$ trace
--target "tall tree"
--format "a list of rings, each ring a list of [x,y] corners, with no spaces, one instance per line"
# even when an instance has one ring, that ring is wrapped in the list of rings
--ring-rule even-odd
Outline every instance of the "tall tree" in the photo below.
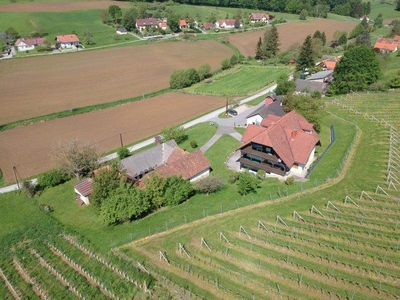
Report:
[[[95,176],[93,181],[92,188],[93,192],[90,196],[90,203],[97,207],[101,207],[101,204],[106,201],[113,192],[115,190],[120,186],[121,178],[119,171],[121,170],[118,164],[111,164],[106,167],[98,170]]]
[[[316,33],[313,34],[313,38],[317,38],[322,39],[322,33],[318,30],[314,32]]]
[[[302,70],[308,68],[310,68],[315,66],[314,56],[312,44],[312,40],[311,35],[308,35],[305,40],[300,50],[299,56],[296,62],[296,70]]]
[[[399,11],[400,11],[400,0],[397,0],[396,6],[396,10]]]
[[[262,56],[263,52],[262,45],[262,40],[260,36],[259,39],[257,43],[256,50],[255,58],[258,59],[260,59]]]
[[[381,13],[379,13],[377,17],[376,17],[374,21],[375,21],[375,26],[379,28],[381,28],[383,25],[383,17]]]
[[[326,43],[326,35],[324,30],[321,35],[321,39],[323,44],[324,47]]]
[[[308,122],[314,124],[314,128],[318,133],[321,128],[324,106],[323,102],[320,98],[307,95],[293,95],[293,93],[289,93],[283,98],[282,102],[285,112],[288,112],[294,110],[300,114],[305,118],[306,118]]]
[[[192,195],[194,190],[193,186],[190,182],[183,179],[182,176],[173,176],[168,178],[167,183],[167,187],[165,193],[165,197],[167,200],[166,204],[169,206],[174,206],[179,204],[186,200]]]
[[[176,33],[176,32],[180,31],[179,24],[179,16],[175,14],[173,14],[169,16],[168,21],[168,25],[171,31]]]
[[[134,8],[127,10],[122,20],[122,25],[129,31],[133,30],[135,27],[135,17],[137,14],[137,10]]]
[[[333,74],[334,80],[330,86],[329,92],[333,94],[342,94],[354,91],[364,90],[368,88],[368,86],[377,81],[381,73],[378,59],[373,49],[365,46],[358,46],[346,51],[341,59],[337,64]]]
[[[356,40],[356,45],[360,46],[363,45],[369,47],[371,47],[371,41],[370,32],[368,30],[364,30],[361,35],[358,36]]]
[[[338,44],[341,45],[346,45],[347,43],[347,38],[346,33],[343,33],[338,40]]]
[[[122,12],[120,7],[117,5],[110,5],[108,10],[111,21],[112,19],[114,23],[118,23],[122,16]]]
[[[270,27],[272,28],[267,29],[264,35],[263,54],[265,57],[270,58],[274,57],[278,53],[280,44],[279,39],[279,34],[277,28],[274,26]]]
[[[72,139],[70,140],[57,142],[53,147],[51,156],[57,167],[61,169],[64,173],[68,174],[77,178],[90,174],[93,170],[97,168],[98,164],[99,155],[98,151],[95,146],[87,142],[84,142],[77,139]]]

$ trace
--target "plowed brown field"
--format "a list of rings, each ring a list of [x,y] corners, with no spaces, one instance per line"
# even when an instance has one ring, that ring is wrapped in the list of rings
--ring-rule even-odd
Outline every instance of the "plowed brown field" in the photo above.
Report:
[[[219,42],[208,40],[195,42],[173,42],[148,45],[124,47],[68,54],[9,60],[0,62],[0,124],[6,123],[70,109],[128,98],[160,90],[169,86],[169,76],[176,69],[196,68],[205,63],[209,63],[213,69],[219,68],[223,58],[233,56],[233,51]]]
[[[129,8],[133,7],[127,2],[112,1],[87,1],[83,2],[48,2],[16,3],[12,3],[0,5],[0,12],[60,12],[78,10],[103,9],[107,9],[111,5],[116,5],[122,8]]]
[[[12,165],[16,165],[18,172],[23,178],[43,172],[53,167],[50,157],[52,146],[59,140],[67,140],[73,138],[77,138],[97,144],[100,150],[107,151],[118,148],[120,144],[119,134],[122,133],[124,145],[157,133],[163,128],[175,124],[182,123],[192,118],[224,105],[226,99],[206,96],[199,96],[171,93],[144,100],[106,109],[83,114],[15,128],[11,130],[0,132],[0,166],[6,181],[13,181]]]
[[[324,30],[328,42],[332,40],[334,32],[338,30],[349,32],[358,24],[340,21],[323,19],[316,19],[311,21],[290,23],[278,26],[277,26],[281,43],[280,50],[287,50],[292,44],[297,43],[302,44],[308,34],[313,35],[316,30],[323,32]],[[257,42],[259,38],[264,36],[264,30],[260,30],[246,33],[237,34],[229,37],[230,42],[237,47],[244,56],[254,56]]]

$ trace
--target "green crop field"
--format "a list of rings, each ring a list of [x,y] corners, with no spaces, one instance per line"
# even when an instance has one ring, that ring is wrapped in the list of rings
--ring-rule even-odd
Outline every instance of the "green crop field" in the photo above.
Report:
[[[88,48],[107,45],[116,44],[123,42],[138,40],[137,38],[131,35],[125,35],[118,40],[114,40],[115,28],[106,25],[101,22],[100,15],[100,10],[86,10],[84,11],[56,12],[8,13],[0,13],[0,31],[5,31],[8,27],[12,27],[23,37],[28,37],[32,31],[45,32],[44,37],[53,42],[56,35],[70,34],[75,32],[83,44]],[[93,34],[94,45],[85,45],[83,34],[83,30],[87,30]]]
[[[357,137],[339,178],[324,186],[278,200],[270,201],[205,219],[119,248],[120,254],[134,262],[138,260],[152,272],[163,276],[181,287],[182,293],[208,298],[246,298],[281,297],[309,299],[331,298],[368,299],[395,299],[400,293],[398,285],[400,256],[398,234],[399,195],[397,178],[400,174],[399,169],[398,145],[400,117],[399,91],[386,93],[353,95],[337,99],[326,108],[328,112],[355,124],[358,129]],[[326,165],[321,167],[325,169],[330,168]],[[387,173],[389,164],[391,173]]]
[[[185,90],[190,93],[203,94],[219,96],[245,96],[251,93],[259,90],[273,83],[279,75],[289,73],[290,69],[286,67],[268,67],[246,66],[240,66],[221,73],[208,80],[206,80]]]
[[[370,18],[375,19],[379,13],[381,13],[385,21],[387,19],[400,18],[400,12],[395,10],[395,5],[396,1],[394,0],[380,1],[374,0],[376,1],[371,1],[371,12],[369,15]]]

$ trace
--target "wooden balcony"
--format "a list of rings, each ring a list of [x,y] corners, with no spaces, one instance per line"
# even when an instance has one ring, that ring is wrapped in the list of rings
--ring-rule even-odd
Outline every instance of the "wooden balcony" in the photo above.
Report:
[[[245,165],[255,169],[255,170],[259,170],[259,169],[263,170],[267,173],[272,173],[284,176],[286,172],[284,171],[280,168],[275,167],[268,164],[262,163],[258,163],[241,157],[240,159],[240,163],[241,165]]]
[[[251,145],[248,146],[248,147],[241,149],[241,154],[243,157],[243,154],[248,154],[252,155],[265,159],[269,160],[273,162],[278,162],[278,158],[276,155],[263,152],[252,149]]]

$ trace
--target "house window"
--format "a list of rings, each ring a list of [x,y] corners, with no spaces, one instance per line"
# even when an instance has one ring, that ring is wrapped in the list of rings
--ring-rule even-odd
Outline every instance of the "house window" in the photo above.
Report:
[[[252,149],[258,151],[262,152],[263,150],[263,146],[261,145],[256,144],[252,144]]]

